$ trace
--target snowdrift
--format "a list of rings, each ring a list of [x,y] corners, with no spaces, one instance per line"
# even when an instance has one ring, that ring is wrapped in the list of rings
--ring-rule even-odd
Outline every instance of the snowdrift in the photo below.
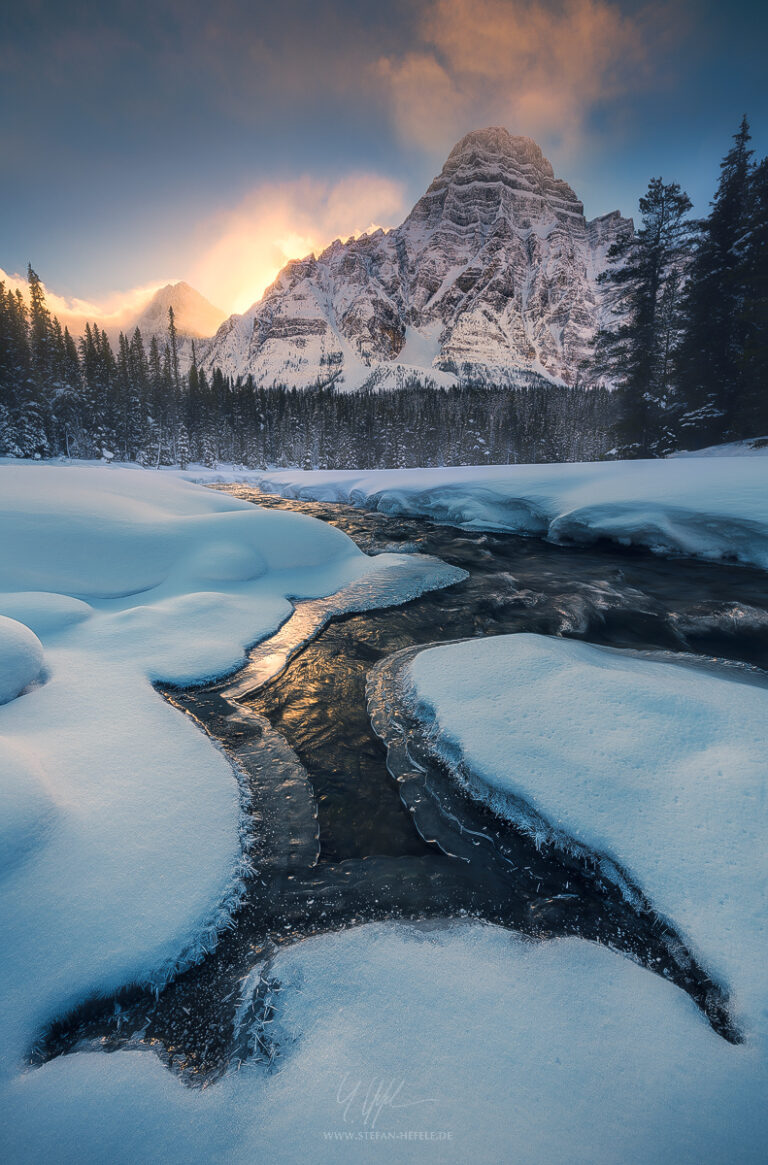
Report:
[[[470,529],[504,531],[544,537],[554,541],[588,543],[603,538],[622,544],[644,546],[657,553],[735,561],[768,569],[768,457],[704,457],[646,461],[365,471],[191,471],[186,475],[195,480],[251,482],[264,490],[292,497],[343,502],[388,513],[425,516],[433,521]]]
[[[371,602],[398,601],[401,573],[408,596],[453,580],[456,573],[429,559],[392,555],[367,558],[343,532],[307,517],[265,510],[164,474],[115,468],[8,465],[0,468],[0,661],[0,923],[3,990],[0,1005],[1,1073],[16,1072],[38,1029],[90,995],[137,981],[157,984],[212,945],[239,898],[248,845],[237,777],[224,754],[153,689],[153,680],[181,684],[205,679],[240,666],[247,647],[274,631],[293,611],[293,600],[361,590]]]
[[[447,928],[384,923],[307,941],[281,952],[272,968],[281,985],[274,1022],[282,1045],[277,1072],[247,1066],[204,1091],[184,1089],[151,1054],[136,1052],[66,1056],[16,1080],[8,1096],[7,1150],[14,1163],[48,1159],[66,1165],[105,1161],[215,1162],[344,1165],[433,1162],[486,1165],[518,1160],[537,1165],[762,1165],[768,1124],[764,1099],[768,1078],[750,1047],[734,1048],[713,1033],[679,989],[601,947],[574,939],[534,945],[493,927],[467,923]]]
[[[648,659],[623,651],[530,634],[518,634],[431,648],[416,655],[408,670],[412,701],[428,724],[433,745],[455,772],[466,772],[467,790],[542,839],[567,846],[572,841],[628,871],[659,912],[668,917],[712,976],[731,992],[737,1020],[747,1033],[758,1031],[768,1037],[765,1008],[768,997],[768,921],[765,912],[768,864],[763,840],[768,830],[765,757],[768,753],[768,686],[762,672],[745,668],[707,670],[684,655]]]

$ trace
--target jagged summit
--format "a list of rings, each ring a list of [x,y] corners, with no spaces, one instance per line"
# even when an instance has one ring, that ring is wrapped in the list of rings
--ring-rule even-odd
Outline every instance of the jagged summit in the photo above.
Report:
[[[505,129],[496,127],[467,134],[451,151],[442,170],[416,205],[406,221],[421,221],[433,228],[441,218],[451,220],[456,226],[467,228],[495,222],[499,218],[511,219],[520,218],[520,202],[526,198],[536,199],[527,207],[531,214],[541,215],[548,207],[558,216],[583,216],[583,206],[567,183],[554,177],[553,168],[536,143],[528,137],[513,137]]]
[[[441,171],[400,227],[345,242],[337,240],[320,255],[289,263],[251,311],[227,320],[204,352],[204,362],[234,375],[251,373],[258,382],[304,386],[332,382],[348,388],[397,385],[414,377],[445,385],[465,376],[495,383],[517,383],[525,372],[536,372],[554,381],[573,383],[601,317],[603,292],[597,281],[609,246],[633,227],[617,211],[588,223],[581,203],[568,183],[558,178],[536,142],[494,127],[466,134],[451,151]]]
[[[541,169],[552,178],[553,170],[538,144],[531,138],[523,136],[513,136],[504,127],[490,127],[486,129],[472,131],[465,135],[451,150],[445,163],[444,170],[448,169],[465,160],[481,160],[494,158],[506,161],[513,165],[529,165]]]

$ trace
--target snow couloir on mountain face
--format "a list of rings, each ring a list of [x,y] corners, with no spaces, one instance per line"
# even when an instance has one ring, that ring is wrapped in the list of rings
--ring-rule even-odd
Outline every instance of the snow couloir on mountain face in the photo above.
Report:
[[[393,387],[414,377],[444,385],[468,378],[514,384],[528,371],[572,385],[601,316],[603,295],[597,281],[610,245],[633,227],[618,211],[588,222],[573,189],[557,177],[535,141],[493,128],[468,134],[453,148],[441,172],[399,228],[332,243],[321,255],[289,263],[258,303],[242,316],[231,316],[206,346],[202,363],[231,375],[252,374],[257,383],[308,386],[333,382],[343,388]]]

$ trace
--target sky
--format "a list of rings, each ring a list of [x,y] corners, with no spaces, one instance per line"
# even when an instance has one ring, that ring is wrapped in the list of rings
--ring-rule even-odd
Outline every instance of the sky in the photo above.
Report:
[[[768,154],[768,4],[742,0],[501,0],[199,0],[29,0],[5,7],[0,33],[0,268],[12,276],[32,261],[62,317],[67,310],[116,317],[166,282],[185,279],[225,312],[246,310],[286,261],[373,227],[398,225],[438,171],[453,144],[467,131],[495,124],[537,139],[556,171],[575,188],[589,217],[617,209],[630,216],[652,175],[681,182],[702,215],[713,192],[721,159],[744,112],[750,117],[756,153]]]

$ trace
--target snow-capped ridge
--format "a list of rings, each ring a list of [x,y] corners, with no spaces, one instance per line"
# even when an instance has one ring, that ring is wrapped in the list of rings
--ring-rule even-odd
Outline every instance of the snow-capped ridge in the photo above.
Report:
[[[533,373],[556,383],[574,383],[604,311],[604,292],[598,281],[609,247],[634,227],[616,211],[587,222],[579,197],[553,170],[537,143],[498,126],[468,133],[453,147],[442,169],[399,227],[332,242],[322,253],[288,262],[259,302],[243,315],[230,317],[202,350],[203,365],[233,376],[252,375],[256,383],[310,387],[331,382],[348,389],[397,386],[413,379],[446,385],[466,378],[513,385]]]

